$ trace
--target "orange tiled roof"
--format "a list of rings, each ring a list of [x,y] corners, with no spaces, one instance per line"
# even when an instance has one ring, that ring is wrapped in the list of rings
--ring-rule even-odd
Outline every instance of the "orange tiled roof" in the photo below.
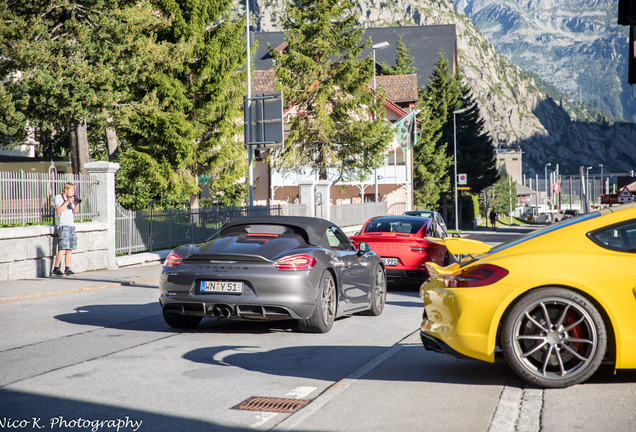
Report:
[[[418,101],[417,80],[417,74],[409,74],[407,75],[382,75],[376,76],[376,85],[378,92],[382,91],[386,92],[387,99],[396,103]],[[371,80],[369,87],[372,88],[373,84]]]
[[[385,91],[389,101],[396,103],[418,101],[417,82],[417,74],[409,74],[407,75],[385,75],[376,77],[376,84],[378,91]],[[271,93],[276,91],[274,83],[275,75],[275,70],[256,70],[252,72],[251,93]],[[373,87],[372,80],[369,84],[369,88]]]
[[[251,85],[251,93],[272,93],[276,91],[274,82],[275,74],[275,70],[252,70]]]

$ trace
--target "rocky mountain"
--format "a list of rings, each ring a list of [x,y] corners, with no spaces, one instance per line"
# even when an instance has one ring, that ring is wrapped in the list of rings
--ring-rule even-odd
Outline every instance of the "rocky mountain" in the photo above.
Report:
[[[550,97],[542,90],[533,77],[496,50],[494,46],[467,16],[457,13],[451,0],[357,0],[355,7],[359,10],[361,24],[368,27],[411,25],[455,24],[457,32],[458,61],[478,101],[482,115],[497,147],[520,147],[523,151],[524,173],[529,176],[542,175],[545,163],[560,164],[562,174],[576,174],[580,165],[595,166],[603,162],[606,172],[624,172],[636,169],[636,125],[626,122],[589,122],[589,114],[581,105],[569,100],[555,89]],[[284,0],[250,0],[251,24],[258,31],[282,31],[279,21],[284,11]],[[553,0],[553,3],[570,2],[575,0]]]
[[[524,69],[535,74],[579,102],[588,102],[614,117],[636,122],[636,91],[627,81],[627,62],[629,38],[627,27],[617,25],[617,0],[454,0],[457,11],[469,17],[478,29],[483,33],[499,52]]]

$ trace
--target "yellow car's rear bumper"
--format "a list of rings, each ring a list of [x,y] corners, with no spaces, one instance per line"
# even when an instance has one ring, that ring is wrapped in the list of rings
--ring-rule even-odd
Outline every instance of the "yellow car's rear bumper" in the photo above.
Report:
[[[424,302],[425,310],[420,330],[423,340],[429,341],[428,348],[437,351],[442,351],[454,357],[468,357],[494,363],[497,331],[501,303],[504,299],[499,295],[492,295],[506,290],[493,290],[491,286],[480,288],[458,288],[446,289],[440,280],[430,280],[422,286],[421,295]],[[438,344],[437,349],[432,342]]]

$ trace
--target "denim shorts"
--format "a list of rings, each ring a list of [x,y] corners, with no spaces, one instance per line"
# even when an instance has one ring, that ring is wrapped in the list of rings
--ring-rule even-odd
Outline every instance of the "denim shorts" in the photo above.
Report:
[[[58,250],[76,250],[77,246],[76,228],[73,226],[57,226],[58,236]]]

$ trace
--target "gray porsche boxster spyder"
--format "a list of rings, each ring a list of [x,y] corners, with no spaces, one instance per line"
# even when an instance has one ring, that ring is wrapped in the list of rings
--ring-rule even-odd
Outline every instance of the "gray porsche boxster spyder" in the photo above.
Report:
[[[161,305],[165,321],[174,328],[195,328],[203,317],[254,319],[296,319],[301,331],[321,333],[329,331],[337,317],[358,313],[377,316],[381,314],[386,300],[386,278],[384,265],[380,257],[370,250],[368,243],[362,242],[356,249],[341,229],[329,221],[317,218],[284,216],[242,218],[225,224],[218,233],[204,243],[180,246],[172,251],[165,260],[159,283]]]

